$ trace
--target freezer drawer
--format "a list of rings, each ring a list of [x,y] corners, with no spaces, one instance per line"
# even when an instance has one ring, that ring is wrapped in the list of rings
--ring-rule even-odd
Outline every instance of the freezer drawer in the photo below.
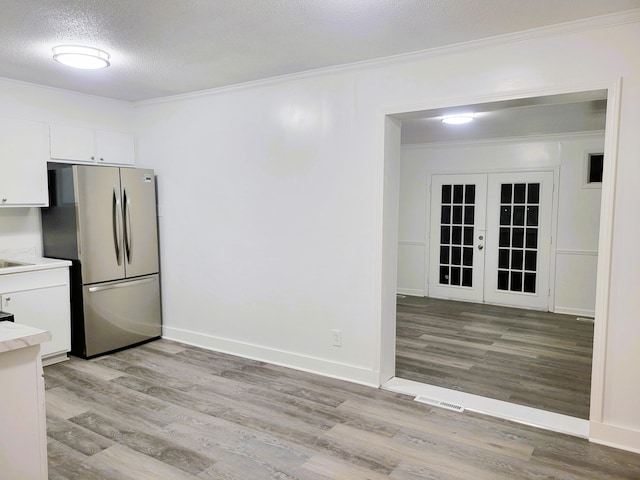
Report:
[[[90,357],[114,350],[122,348],[161,336],[161,321],[159,275],[155,274],[130,280],[109,282],[83,286],[84,320],[84,351],[75,353],[77,349],[74,344],[73,353],[85,357]]]

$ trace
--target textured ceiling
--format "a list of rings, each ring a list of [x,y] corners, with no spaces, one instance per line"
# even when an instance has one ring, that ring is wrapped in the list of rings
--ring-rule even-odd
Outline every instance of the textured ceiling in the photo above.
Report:
[[[433,48],[636,8],[640,7],[639,0],[85,0],[0,0],[0,77],[4,77],[123,100],[136,101],[203,90],[314,69]],[[68,43],[95,46],[111,53],[111,68],[97,71],[76,71],[52,61],[51,46]]]

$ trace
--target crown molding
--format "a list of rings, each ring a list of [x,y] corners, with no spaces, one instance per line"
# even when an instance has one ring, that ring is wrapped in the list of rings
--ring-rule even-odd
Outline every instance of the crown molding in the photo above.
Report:
[[[613,27],[627,24],[640,22],[640,8],[615,13],[511,33],[465,42],[368,60],[310,70],[231,85],[182,94],[132,102],[134,106],[144,106],[192,99],[241,91],[256,88],[265,87],[290,81],[295,81],[330,74],[346,74],[366,70],[377,69],[442,56],[477,50],[485,48],[530,40],[545,37],[564,35],[572,33]]]

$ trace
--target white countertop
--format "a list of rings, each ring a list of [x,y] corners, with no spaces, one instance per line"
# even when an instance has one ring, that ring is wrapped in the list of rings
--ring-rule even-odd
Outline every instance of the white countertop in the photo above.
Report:
[[[0,269],[0,275],[5,274],[25,272],[48,269],[66,267],[71,266],[71,262],[72,261],[41,257],[29,257],[18,256],[14,257],[10,257],[0,258],[2,260],[6,260],[26,263],[28,265],[23,265],[1,268]]]
[[[50,341],[52,337],[51,332],[7,321],[0,321],[0,353],[7,352],[31,346],[38,345],[44,342]]]

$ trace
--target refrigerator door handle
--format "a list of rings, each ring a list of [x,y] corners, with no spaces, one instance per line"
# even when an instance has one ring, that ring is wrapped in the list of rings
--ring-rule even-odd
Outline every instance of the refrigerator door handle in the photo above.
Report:
[[[156,280],[153,278],[145,278],[147,279],[142,279],[111,284],[102,286],[89,287],[88,291],[92,293],[108,290],[119,288],[127,287],[149,283]]]
[[[112,205],[112,218],[113,236],[117,265],[121,265],[122,261],[121,256],[121,247],[122,231],[121,233],[122,217],[121,202],[116,187],[113,188]]]
[[[131,264],[132,248],[132,238],[131,215],[131,203],[130,198],[127,194],[126,187],[123,190],[124,214],[124,234],[125,250],[127,261],[127,263]]]

